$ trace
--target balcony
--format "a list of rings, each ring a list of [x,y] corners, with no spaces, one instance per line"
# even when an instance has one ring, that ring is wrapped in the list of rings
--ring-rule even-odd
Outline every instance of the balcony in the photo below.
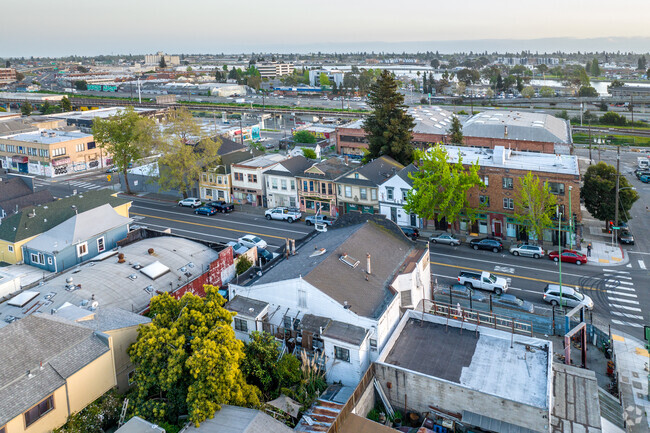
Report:
[[[325,372],[327,357],[323,355],[324,345],[323,340],[317,335],[312,332],[300,329],[300,325],[295,326],[298,330],[283,327],[264,321],[262,324],[262,330],[273,335],[282,345],[281,353],[291,353],[299,359],[301,359],[301,353],[304,351],[310,362],[316,358],[320,368]]]

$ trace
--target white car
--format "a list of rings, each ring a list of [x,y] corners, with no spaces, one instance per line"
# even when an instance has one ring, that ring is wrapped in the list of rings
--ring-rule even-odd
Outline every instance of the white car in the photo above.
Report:
[[[267,248],[267,242],[256,236],[248,234],[238,239],[238,243],[248,248],[258,247],[261,248]]]
[[[197,198],[190,197],[179,201],[178,206],[195,208],[201,206],[201,200]]]
[[[242,254],[243,254],[249,250],[250,249],[243,245],[239,243],[232,241],[231,241],[227,243],[228,246],[232,246],[233,250],[234,257],[236,257]]]

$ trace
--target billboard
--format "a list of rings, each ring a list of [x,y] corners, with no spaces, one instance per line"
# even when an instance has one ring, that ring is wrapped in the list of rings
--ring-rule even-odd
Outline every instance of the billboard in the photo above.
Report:
[[[259,125],[254,125],[256,126],[252,126],[251,131],[251,139],[255,141],[260,139],[260,129]]]

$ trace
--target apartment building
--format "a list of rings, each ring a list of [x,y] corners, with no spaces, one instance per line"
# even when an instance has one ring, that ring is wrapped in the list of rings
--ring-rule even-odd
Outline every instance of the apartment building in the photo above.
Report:
[[[13,82],[16,81],[16,70],[13,68],[0,68],[0,84],[8,84]]]
[[[221,142],[221,146],[218,153],[221,157],[221,164],[216,166],[207,168],[201,175],[199,182],[199,195],[202,200],[207,201],[224,201],[228,203],[232,203],[232,190],[231,165],[237,163],[246,161],[256,154],[254,150],[252,155],[244,145],[224,137],[220,137]]]
[[[39,131],[28,132],[0,138],[0,167],[15,170],[22,173],[52,177],[103,167],[110,163],[112,157],[97,145],[92,135],[74,131],[67,131],[48,129],[43,129]]]
[[[339,214],[337,206],[336,195],[336,180],[340,177],[354,169],[354,167],[350,166],[336,156],[326,160],[313,165],[300,174],[296,175],[296,179],[298,184],[298,192],[300,211],[308,213],[315,213],[319,211],[324,215],[335,217]]]
[[[289,75],[293,73],[294,69],[293,63],[275,62],[263,62],[255,65],[259,72],[262,78],[271,78],[279,76]]]
[[[253,206],[267,206],[266,199],[266,184],[263,178],[265,172],[272,169],[279,163],[287,159],[285,156],[277,154],[266,154],[239,163],[231,164],[232,180],[233,202],[241,204],[249,204]]]
[[[277,207],[281,206],[286,207],[298,207],[298,190],[295,176],[301,173],[315,163],[303,156],[296,156],[280,163],[270,170],[265,173],[265,177],[267,196],[267,204],[269,208]]]

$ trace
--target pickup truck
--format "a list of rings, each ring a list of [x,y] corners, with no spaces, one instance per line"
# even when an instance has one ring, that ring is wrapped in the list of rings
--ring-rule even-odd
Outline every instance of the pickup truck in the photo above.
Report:
[[[498,277],[486,271],[481,272],[475,271],[461,271],[458,277],[458,283],[464,285],[469,288],[481,289],[491,291],[498,295],[500,295],[508,290],[508,285],[506,279],[501,277]]]
[[[277,208],[270,209],[265,212],[265,218],[268,220],[285,220],[289,223],[293,222],[300,219],[302,215],[300,211],[294,209],[283,207],[275,207]]]
[[[213,201],[206,204],[206,205],[214,208],[218,211],[224,213],[230,212],[234,210],[234,205],[231,203],[227,203],[224,201]]]
[[[330,226],[334,223],[334,220],[328,218],[327,216],[323,215],[315,216],[317,215],[312,215],[305,217],[305,221],[306,225],[310,226],[316,224],[316,223],[323,224]]]

